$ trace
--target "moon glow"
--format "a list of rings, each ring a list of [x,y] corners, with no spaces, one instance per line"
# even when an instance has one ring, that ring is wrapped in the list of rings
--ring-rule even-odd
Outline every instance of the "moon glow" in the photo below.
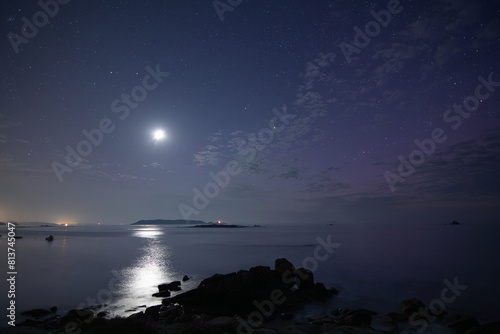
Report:
[[[157,142],[165,139],[166,137],[165,131],[161,129],[158,129],[153,132],[153,139]]]

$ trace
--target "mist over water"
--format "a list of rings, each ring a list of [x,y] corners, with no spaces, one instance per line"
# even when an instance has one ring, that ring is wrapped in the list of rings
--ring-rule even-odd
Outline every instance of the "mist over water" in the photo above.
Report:
[[[336,307],[349,308],[365,307],[380,312],[400,311],[400,302],[407,298],[417,297],[427,305],[434,299],[440,298],[446,279],[451,282],[456,278],[460,284],[468,286],[446,309],[472,314],[482,321],[491,321],[500,318],[500,309],[498,305],[500,274],[500,252],[497,246],[498,237],[488,225],[467,226],[417,225],[310,225],[306,226],[272,226],[241,229],[201,229],[185,227],[141,226],[87,226],[83,227],[17,228],[17,234],[24,238],[16,240],[17,262],[17,281],[16,302],[18,313],[30,309],[57,306],[60,312],[75,308],[107,303],[110,314],[129,315],[133,307],[158,305],[162,300],[151,297],[159,284],[181,279],[186,274],[192,279],[182,285],[184,291],[196,287],[201,280],[217,273],[228,273],[260,265],[273,267],[275,258],[285,257],[297,266],[309,265],[305,259],[314,257],[314,251],[318,244],[317,238],[327,239],[329,235],[332,242],[341,245],[323,261],[318,260],[314,272],[315,280],[340,289],[340,294],[327,304],[311,306],[311,312],[328,312]],[[5,255],[7,239],[4,232],[0,241]],[[55,237],[54,242],[47,242],[44,237],[52,233]],[[2,291],[6,291],[6,283],[2,281]],[[5,306],[7,302],[5,295],[2,300]]]

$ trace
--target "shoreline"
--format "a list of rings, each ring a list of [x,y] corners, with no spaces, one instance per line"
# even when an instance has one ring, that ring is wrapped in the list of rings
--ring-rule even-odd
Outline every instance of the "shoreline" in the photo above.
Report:
[[[158,305],[148,307],[141,305],[131,309],[133,313],[127,317],[106,318],[110,315],[101,306],[94,306],[79,310],[71,310],[63,315],[56,314],[56,309],[45,310],[39,309],[23,313],[28,319],[7,330],[7,333],[104,333],[110,332],[131,333],[265,333],[400,333],[404,331],[411,333],[432,333],[438,330],[442,333],[487,333],[500,332],[500,321],[486,324],[481,324],[470,315],[455,313],[439,307],[439,303],[427,306],[420,300],[413,298],[402,301],[401,310],[383,314],[365,309],[332,309],[326,314],[306,315],[315,306],[327,307],[328,303],[340,293],[336,288],[326,288],[324,284],[315,282],[313,272],[303,268],[296,268],[287,259],[281,258],[275,261],[274,269],[264,266],[259,266],[227,274],[216,274],[201,281],[198,287],[170,297],[171,291],[179,291],[182,282],[159,283],[157,296],[163,298]],[[457,293],[460,287],[456,282],[450,282],[450,292],[454,284]],[[449,292],[442,300],[449,300],[454,296]],[[184,276],[183,282],[190,279]]]

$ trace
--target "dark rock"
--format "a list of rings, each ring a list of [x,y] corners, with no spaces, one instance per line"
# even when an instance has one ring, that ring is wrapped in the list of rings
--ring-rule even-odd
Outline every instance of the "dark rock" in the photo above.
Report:
[[[489,323],[474,327],[464,332],[463,334],[496,334],[500,333],[500,322],[491,322],[493,323]]]
[[[84,308],[86,309],[82,309],[76,310],[75,309],[68,311],[69,312],[65,315],[71,317],[75,317],[75,318],[83,321],[87,321],[92,318],[94,317],[94,312],[93,310],[89,308]]]
[[[209,333],[216,333],[235,332],[236,329],[238,325],[238,321],[232,317],[226,316],[221,316],[213,319],[207,322],[206,326]]]
[[[155,297],[170,297],[171,295],[171,294],[170,290],[163,290],[163,291],[155,293],[151,296]]]
[[[294,265],[286,259],[284,258],[280,258],[275,260],[275,274],[279,279],[287,281],[289,280],[292,281],[292,278],[296,277],[295,273],[296,269]],[[295,280],[293,278],[293,282],[288,283],[289,286],[293,286],[295,284]]]
[[[454,314],[456,315],[451,315],[446,317],[446,323],[447,327],[451,328],[459,332],[463,332],[472,328],[479,326],[479,322],[474,318],[472,316],[461,314]]]
[[[402,313],[392,312],[387,314],[387,316],[391,318],[393,320],[397,322],[407,322],[409,318],[409,315]]]
[[[139,309],[142,308],[147,308],[147,306],[146,305],[142,305],[140,306],[134,307],[130,309],[125,310],[125,312],[135,312]]]
[[[413,313],[418,312],[422,308],[423,310],[425,306],[422,301],[416,298],[411,298],[413,299],[408,299],[403,301],[401,306],[402,310],[402,312],[409,316],[411,316]]]
[[[328,331],[322,333],[329,334],[380,334],[397,333],[397,334],[401,333],[405,334],[407,332],[398,332],[400,331],[392,332],[387,332],[374,329],[370,328],[363,328],[352,326],[340,326],[332,328]]]
[[[274,274],[271,270],[270,267],[264,266],[257,266],[250,269],[250,273],[259,285],[264,286],[269,286],[273,285],[274,279]]]
[[[76,328],[72,331],[68,331],[67,329],[62,329],[65,331],[58,331],[59,334],[63,332],[68,333],[72,332],[86,334],[101,334],[110,333],[131,334],[135,334],[139,333],[144,334],[150,334],[159,333],[155,331],[143,322],[127,318],[116,318],[110,319],[98,318],[91,322],[80,327]]]
[[[294,314],[290,313],[281,313],[280,315],[280,319],[284,320],[285,321],[290,320],[294,318]]]
[[[127,318],[127,319],[134,320],[139,320],[144,318],[144,312],[141,311],[133,314],[128,317]]]
[[[332,291],[327,289],[323,283],[316,283],[313,288],[311,292],[311,295],[314,299],[319,300],[323,300],[331,297],[333,293]]]
[[[164,305],[160,308],[159,313],[159,318],[166,323],[169,324],[179,321],[185,320],[186,316],[185,312],[182,306],[178,304],[167,304],[169,305]]]
[[[73,331],[85,324],[91,323],[94,319],[94,311],[90,308],[76,310],[75,309],[71,310],[65,315],[57,321],[61,327],[66,328],[70,331]]]
[[[338,326],[347,326],[366,327],[366,328],[370,327],[372,320],[372,316],[378,313],[368,310],[362,309],[358,309],[356,310],[346,310],[337,321]]]
[[[166,284],[162,284],[158,285],[158,288],[159,292],[166,291],[164,290],[174,291],[178,291],[182,289],[180,288],[181,282],[179,281],[173,281],[173,282]]]
[[[335,320],[333,318],[326,316],[316,316],[314,317],[310,317],[307,319],[310,324],[317,326],[322,326],[326,324],[335,324]]]
[[[156,305],[147,308],[144,313],[144,316],[149,319],[156,321],[159,319],[159,312],[162,306],[163,305]]]
[[[47,330],[51,330],[51,326],[49,325],[44,321],[31,319],[28,319],[24,321],[15,325],[17,326],[13,328],[27,328],[31,329],[29,331],[21,332],[22,333],[30,334],[43,333],[47,333]],[[11,331],[7,332],[5,333],[14,333],[14,331],[10,332]],[[16,334],[19,331],[15,331]],[[4,331],[1,332],[4,333]]]
[[[190,279],[189,276],[185,275],[184,275],[182,279],[182,282],[188,281]]]
[[[296,271],[297,276],[296,279],[297,285],[300,290],[308,290],[313,289],[315,285],[314,282],[314,277],[312,271],[309,270],[304,268],[298,268]]]
[[[228,274],[215,274],[212,276],[203,280],[200,284],[199,287],[211,286],[212,285],[220,281],[225,280],[234,276],[238,274],[236,273],[230,273]]]
[[[318,332],[318,327],[321,328],[320,326],[312,326],[308,324],[296,324],[286,328],[286,330],[278,333],[289,334],[317,334],[322,332]]]
[[[454,220],[455,221],[453,221],[448,225],[462,225],[460,223]]]
[[[279,333],[275,330],[267,328],[257,328],[251,333],[256,334],[276,334]]]
[[[333,310],[330,312],[332,315],[337,317],[342,315],[343,311],[344,312],[342,308],[338,308],[338,309]]]
[[[373,321],[372,322],[371,327],[378,328],[379,330],[383,330],[387,332],[389,332],[396,333],[396,332],[399,328],[398,323],[387,314],[384,314],[379,317],[372,320],[375,320]]]
[[[282,291],[284,296],[289,292],[289,288],[285,286],[269,267],[261,266],[251,268],[248,272],[243,270],[238,272],[224,275],[217,274],[202,281],[197,289],[191,290],[175,296],[168,299],[166,303],[178,303],[184,306],[189,312],[200,313],[205,313],[209,315],[218,316],[227,315],[232,316],[236,313],[252,311],[256,308],[252,303],[256,301],[269,300],[271,292],[277,289]]]
[[[55,307],[53,307],[49,309],[35,309],[28,311],[22,312],[21,314],[28,317],[37,318],[43,317],[48,315],[57,311],[57,307],[53,306]]]
[[[106,317],[105,316],[109,313],[106,311],[102,311],[98,313],[97,312],[97,317],[100,318]]]

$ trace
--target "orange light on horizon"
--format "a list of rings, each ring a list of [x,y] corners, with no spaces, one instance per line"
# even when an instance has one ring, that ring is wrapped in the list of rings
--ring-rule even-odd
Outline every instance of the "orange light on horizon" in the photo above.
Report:
[[[218,223],[219,224],[221,224],[223,222],[219,220]]]

